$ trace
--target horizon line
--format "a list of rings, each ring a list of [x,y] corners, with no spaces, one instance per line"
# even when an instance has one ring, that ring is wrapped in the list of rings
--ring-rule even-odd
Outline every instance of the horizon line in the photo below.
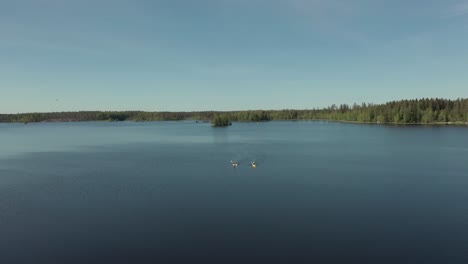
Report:
[[[233,110],[191,110],[187,111],[179,110],[181,111],[173,110],[155,110],[151,111],[143,110],[80,110],[72,111],[74,110],[56,111],[40,111],[32,112],[0,113],[0,115],[7,115],[30,114],[60,113],[90,112],[132,112],[155,113],[183,113],[206,112],[232,112],[255,111],[276,111],[293,110],[298,111],[309,110],[326,110],[334,105],[338,107],[341,105],[354,106],[355,104],[360,105],[366,104],[367,105],[384,105],[393,102],[409,101],[420,100],[446,100],[450,101],[463,100],[467,100],[468,98],[460,97],[455,99],[451,99],[435,97],[421,97],[423,98],[406,99],[392,100],[381,103],[367,102],[363,102],[359,103],[355,102],[351,104],[346,103],[336,104],[332,104],[328,106],[324,107],[306,108],[282,108],[272,109],[274,108],[266,109],[255,109]]]

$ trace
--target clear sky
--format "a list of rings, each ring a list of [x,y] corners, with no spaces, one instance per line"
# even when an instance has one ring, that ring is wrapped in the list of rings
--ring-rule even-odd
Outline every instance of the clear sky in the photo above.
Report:
[[[177,111],[306,108],[322,107],[335,103],[372,102],[379,103],[391,100],[427,97],[440,97],[449,98],[468,97],[468,0],[151,0],[0,0],[0,113],[93,110],[118,110]]]

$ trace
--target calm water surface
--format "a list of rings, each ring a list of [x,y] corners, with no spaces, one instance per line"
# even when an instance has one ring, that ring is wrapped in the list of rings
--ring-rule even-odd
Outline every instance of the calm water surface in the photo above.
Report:
[[[191,122],[119,123],[90,123],[0,124],[0,263],[342,263],[468,263],[468,127],[379,126],[316,122],[236,123],[230,128],[214,129],[208,125]],[[237,169],[231,168],[229,160],[236,160],[241,163]],[[247,165],[251,160],[258,163],[256,170]]]

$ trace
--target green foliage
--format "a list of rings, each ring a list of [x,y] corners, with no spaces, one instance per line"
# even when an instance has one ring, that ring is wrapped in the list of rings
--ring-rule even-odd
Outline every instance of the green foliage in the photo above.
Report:
[[[12,114],[0,114],[0,122],[38,122],[69,121],[167,121],[190,120],[212,120],[214,126],[223,125],[232,121],[241,122],[257,122],[275,120],[331,120],[355,122],[409,124],[452,123],[463,123],[468,122],[468,99],[446,100],[448,99],[424,99],[393,101],[385,104],[355,104],[351,106],[344,104],[338,106],[334,105],[322,109],[300,110],[287,109],[283,110],[259,110],[220,112],[207,111],[199,112],[145,112],[139,111],[105,112],[90,111],[76,112],[36,113]]]
[[[97,120],[101,120],[116,121],[122,121],[127,120],[130,116],[130,114],[129,113],[121,112],[105,112],[97,114]]]
[[[222,115],[215,114],[211,122],[212,126],[215,127],[223,127],[232,125],[231,121],[229,120],[229,116],[226,114],[220,114]]]

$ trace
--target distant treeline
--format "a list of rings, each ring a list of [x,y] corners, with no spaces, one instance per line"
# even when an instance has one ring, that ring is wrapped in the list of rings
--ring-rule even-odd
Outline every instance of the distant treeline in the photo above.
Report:
[[[212,126],[215,127],[223,127],[232,125],[228,114],[219,114],[221,115],[215,114],[211,122]]]
[[[133,111],[111,112],[88,111],[74,112],[36,113],[12,114],[0,114],[0,122],[20,122],[25,123],[29,122],[78,121],[165,121],[192,120],[212,120],[217,115],[227,116],[230,121],[243,121],[254,122],[274,120],[329,120],[355,122],[378,123],[416,124],[439,123],[468,123],[468,99],[449,100],[435,98],[437,99],[421,99],[394,101],[383,104],[373,104],[335,105],[321,109],[299,110],[262,110],[217,112],[213,111],[193,112],[151,112]]]

